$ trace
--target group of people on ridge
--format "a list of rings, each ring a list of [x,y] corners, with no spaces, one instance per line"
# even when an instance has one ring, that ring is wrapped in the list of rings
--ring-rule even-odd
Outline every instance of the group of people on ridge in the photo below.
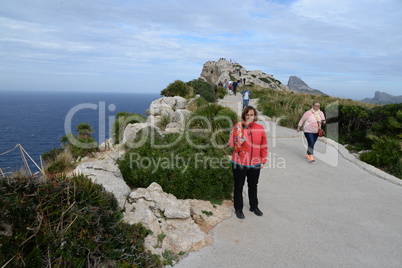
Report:
[[[246,78],[242,78],[244,79],[240,79],[233,81],[231,81],[227,79],[224,80],[224,82],[220,82],[219,81],[218,86],[224,87],[229,95],[237,95],[237,89],[240,85],[241,84],[245,85],[246,81]]]
[[[255,123],[258,119],[258,112],[254,107],[249,106],[247,101],[247,106],[243,106],[243,110],[241,116],[242,121],[234,125],[229,138],[229,146],[234,148],[231,160],[232,164],[232,169],[234,180],[234,194],[233,192],[235,215],[240,219],[244,219],[243,206],[243,187],[247,178],[248,189],[249,207],[251,212],[258,216],[262,216],[263,212],[259,208],[259,204],[257,194],[258,183],[261,170],[267,162],[268,150],[268,144],[265,129],[261,124]],[[306,157],[311,163],[315,160],[313,155],[314,147],[318,137],[318,131],[325,122],[325,117],[323,113],[320,109],[320,103],[314,101],[311,109],[304,113],[298,124],[297,133],[304,124],[303,130],[308,144]],[[248,100],[251,92],[247,90]]]

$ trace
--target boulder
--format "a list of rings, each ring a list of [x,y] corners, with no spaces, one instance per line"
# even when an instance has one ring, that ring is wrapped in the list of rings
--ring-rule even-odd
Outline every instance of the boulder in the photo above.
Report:
[[[233,209],[233,204],[227,202],[222,205],[214,205],[209,201],[191,199],[186,200],[189,202],[192,217],[195,222],[205,224],[208,229],[210,229],[215,226],[219,223],[231,217]]]
[[[176,122],[172,122],[170,123],[166,126],[165,131],[167,133],[179,133],[183,131],[183,127],[182,124]]]
[[[129,196],[131,201],[135,201],[142,198],[148,201],[151,201],[155,203],[156,208],[160,210],[166,218],[171,219],[185,219],[190,217],[190,209],[189,205],[186,201],[182,200],[178,200],[174,195],[165,193],[159,184],[154,182],[147,187],[149,188],[139,188],[133,192]]]
[[[179,109],[175,111],[173,115],[172,122],[177,122],[183,124],[185,124],[186,119],[188,119],[190,117],[191,113],[189,110],[185,109]]]
[[[173,97],[163,97],[156,100],[151,103],[149,110],[149,114],[152,115],[163,115],[170,114],[173,110],[178,109],[183,109],[185,108],[187,104],[187,100],[184,98],[179,96],[175,96]]]
[[[211,244],[212,240],[208,234],[202,231],[190,215],[190,206],[188,200],[181,200],[170,194],[164,192],[160,185],[154,182],[146,188],[138,188],[129,195],[128,202],[124,216],[124,220],[131,224],[140,223],[152,231],[152,234],[147,236],[145,240],[145,246],[155,254],[162,254],[166,249],[176,253],[194,251]]]
[[[134,144],[134,141],[137,136],[137,135],[141,130],[148,131],[143,135],[150,135],[149,131],[153,131],[161,135],[161,130],[153,124],[151,124],[147,122],[148,123],[138,123],[128,124],[125,129],[123,135],[123,144],[125,144],[132,148],[136,148],[136,146],[140,146],[142,144]]]
[[[162,230],[166,236],[163,241],[162,247],[170,250],[175,253],[197,251],[204,247],[212,244],[212,238],[207,234],[201,231],[198,225],[190,218],[186,219],[170,219],[165,222],[167,223],[163,225]]]
[[[111,160],[101,160],[103,161],[86,162],[81,164],[74,169],[73,174],[77,175],[81,174],[87,177],[92,181],[103,186],[106,191],[113,193],[118,201],[120,206],[123,207],[127,196],[128,196],[131,190],[124,180],[120,171],[115,161]]]

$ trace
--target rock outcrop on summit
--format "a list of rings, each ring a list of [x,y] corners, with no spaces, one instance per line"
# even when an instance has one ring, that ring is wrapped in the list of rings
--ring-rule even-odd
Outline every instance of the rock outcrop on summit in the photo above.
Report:
[[[266,88],[270,88],[276,90],[289,90],[287,86],[283,84],[272,76],[258,70],[254,71],[249,71],[244,68],[240,64],[231,62],[221,58],[220,60],[216,61],[207,61],[204,65],[201,73],[200,78],[207,82],[212,83],[217,85],[219,82],[230,81],[241,80],[239,81],[243,82],[245,78],[245,85],[257,85]]]
[[[313,94],[320,95],[327,95],[319,90],[315,89],[314,89],[308,86],[303,80],[296,76],[290,76],[289,78],[288,85],[287,85],[290,90],[296,92]]]

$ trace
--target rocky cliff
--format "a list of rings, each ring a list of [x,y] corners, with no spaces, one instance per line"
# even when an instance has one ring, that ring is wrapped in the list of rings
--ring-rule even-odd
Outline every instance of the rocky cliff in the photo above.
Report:
[[[288,85],[287,85],[290,90],[296,92],[313,94],[320,95],[324,95],[326,94],[320,91],[321,90],[314,89],[308,86],[303,80],[296,76],[290,76],[288,83]]]
[[[374,98],[366,98],[361,101],[363,102],[379,104],[385,104],[398,103],[402,103],[402,95],[398,96],[394,96],[387,93],[383,92],[376,91],[375,94]]]
[[[270,88],[276,90],[289,90],[287,86],[283,84],[272,76],[265,73],[261,71],[249,71],[247,70],[239,64],[230,62],[224,59],[221,59],[217,61],[207,61],[204,65],[201,73],[200,78],[206,81],[214,84],[218,84],[219,82],[239,80],[244,81],[245,78],[245,83],[250,85],[254,84],[266,88]]]

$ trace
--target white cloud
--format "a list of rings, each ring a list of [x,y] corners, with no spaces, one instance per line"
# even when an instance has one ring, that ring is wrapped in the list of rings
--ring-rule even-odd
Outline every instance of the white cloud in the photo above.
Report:
[[[402,69],[402,34],[399,25],[402,25],[402,3],[398,0],[353,0],[328,1],[312,0],[283,1],[246,0],[227,1],[154,0],[148,1],[102,1],[4,0],[0,2],[0,67],[4,71],[0,75],[0,81],[7,81],[7,85],[16,84],[25,76],[38,75],[34,70],[40,69],[46,85],[46,72],[60,74],[60,84],[67,75],[72,80],[75,73],[93,80],[93,74],[102,74],[104,78],[98,81],[106,85],[105,79],[122,81],[118,86],[125,89],[133,87],[123,82],[134,79],[139,90],[152,90],[158,92],[169,83],[177,79],[192,79],[198,77],[204,62],[222,57],[235,59],[248,69],[260,69],[273,75],[285,84],[290,75],[297,75],[312,87],[339,93],[344,91],[357,99],[372,96],[375,87],[392,94],[402,93],[400,73]],[[97,85],[95,80],[84,85]],[[367,85],[372,85],[367,91],[363,92]],[[156,77],[145,82],[144,78]],[[40,76],[35,79],[40,84]]]

